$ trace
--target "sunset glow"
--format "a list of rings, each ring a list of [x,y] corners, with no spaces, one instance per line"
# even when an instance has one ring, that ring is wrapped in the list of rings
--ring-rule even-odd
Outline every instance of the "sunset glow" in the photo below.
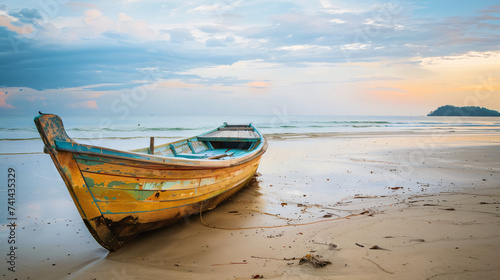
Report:
[[[112,103],[131,100],[135,114],[273,114],[274,110],[284,108],[291,114],[370,115],[424,115],[442,105],[481,106],[500,111],[500,24],[500,6],[493,1],[447,1],[419,3],[412,1],[363,1],[359,2],[323,0],[319,1],[185,1],[177,2],[147,1],[119,1],[85,3],[66,1],[50,7],[41,5],[39,1],[8,1],[0,6],[1,59],[0,82],[0,115],[22,115],[40,111],[59,113],[114,115]],[[182,105],[166,108],[159,103],[172,104],[176,101]],[[244,104],[244,108],[234,109],[235,104]]]

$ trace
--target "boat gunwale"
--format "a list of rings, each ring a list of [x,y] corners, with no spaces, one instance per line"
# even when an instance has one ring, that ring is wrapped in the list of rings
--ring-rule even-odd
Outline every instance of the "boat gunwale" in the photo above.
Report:
[[[180,158],[173,156],[162,156],[146,154],[132,151],[127,151],[97,146],[78,143],[68,136],[70,142],[62,141],[54,141],[56,150],[69,152],[79,154],[87,154],[101,157],[121,159],[135,161],[151,163],[170,166],[191,167],[196,169],[205,168],[224,168],[238,165],[249,161],[263,154],[266,150],[268,145],[263,135],[251,123],[249,124],[259,136],[259,145],[246,155],[242,157],[223,160],[202,158],[198,159]],[[96,149],[113,153],[118,153],[127,155],[131,155],[131,157],[89,151],[85,151],[69,148],[58,147],[57,143],[63,143],[66,145],[81,147],[91,150]],[[177,141],[161,145],[162,146],[178,143],[198,138],[198,136],[182,139]]]
[[[102,157],[111,158],[134,161],[148,163],[171,166],[188,167],[192,167],[192,169],[199,169],[222,168],[235,166],[249,161],[263,154],[267,147],[267,143],[258,146],[253,153],[249,154],[246,156],[239,158],[227,160],[191,159],[186,158],[178,159],[175,157],[169,157],[150,155],[146,157],[151,157],[155,160],[145,158],[144,154],[113,149],[94,146],[90,146],[73,142],[71,143],[81,146],[91,147],[111,151],[115,151],[127,154],[140,156],[140,158],[136,158],[106,154],[88,151],[80,151],[72,149],[60,148],[56,147],[56,150],[78,154],[87,154]],[[163,161],[166,159],[170,161]],[[198,165],[195,163],[201,163]]]

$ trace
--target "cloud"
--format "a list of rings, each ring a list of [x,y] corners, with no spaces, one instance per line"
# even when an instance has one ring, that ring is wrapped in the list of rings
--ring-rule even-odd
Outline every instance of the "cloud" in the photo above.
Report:
[[[387,3],[383,1],[358,2],[319,0],[321,1],[267,2],[258,0],[219,2],[207,1],[158,3],[154,1],[140,3],[133,1],[101,2],[97,5],[70,2],[61,6],[56,15],[47,17],[38,5],[27,3],[17,4],[17,8],[0,7],[0,85],[4,87],[23,87],[31,89],[47,99],[39,99],[38,95],[17,94],[0,104],[4,107],[8,104],[18,109],[25,102],[40,100],[56,104],[73,104],[74,109],[103,109],[113,95],[125,93],[141,85],[160,85],[170,93],[203,92],[208,96],[216,96],[220,93],[254,97],[252,90],[270,90],[268,96],[286,93],[300,101],[305,92],[314,92],[318,100],[331,98],[334,91],[336,100],[356,88],[375,95],[382,91],[402,96],[402,92],[414,93],[425,75],[428,88],[439,83],[437,78],[447,81],[451,88],[469,90],[473,82],[458,84],[440,73],[457,73],[466,68],[474,78],[485,69],[495,72],[495,64],[483,58],[490,52],[496,52],[500,44],[499,7],[473,2],[467,12],[458,5],[449,11],[439,11],[443,7],[432,2],[416,5],[412,2],[398,1]],[[410,81],[414,81],[414,87],[406,87]],[[85,103],[88,99],[95,100],[95,104]]]
[[[9,12],[9,15],[15,18],[19,21],[23,23],[33,24],[37,21],[42,19],[42,17],[40,13],[37,9],[32,9],[24,8],[18,11],[13,11]]]
[[[116,48],[110,47],[101,47],[97,46],[90,48],[83,48],[78,47],[61,49],[57,46],[46,45],[44,49],[40,49],[39,46],[31,44],[25,47],[19,54],[3,57],[8,65],[0,66],[0,84],[7,86],[23,86],[41,90],[43,89],[68,88],[100,83],[121,83],[138,76],[137,70],[129,69],[123,69],[123,71],[117,71],[119,66],[127,65],[139,64],[141,59],[147,59],[147,55],[143,55],[144,52],[137,52],[138,48],[122,48],[120,52],[116,52]],[[123,55],[129,54],[125,61]],[[103,76],[103,72],[108,74]]]
[[[291,46],[283,46],[277,49],[282,50],[293,51],[306,50],[308,49],[321,47],[322,46],[312,45],[295,45]],[[327,48],[329,47],[325,47],[323,48]]]
[[[251,82],[247,83],[247,87],[248,86],[252,88],[268,88],[270,85],[270,83],[266,81],[254,81],[256,82]]]
[[[341,23],[346,23],[346,21],[341,19],[335,18],[332,19],[331,18],[329,22],[334,23],[343,24]]]
[[[168,88],[188,89],[198,89],[202,87],[199,84],[189,83],[182,82],[178,80],[170,80],[168,81],[163,81],[158,83],[159,87]]]
[[[112,39],[129,41],[138,39],[155,40],[164,40],[165,38],[159,33],[149,27],[149,23],[147,20],[135,19],[125,13],[117,13],[116,16],[117,20],[113,20],[113,18],[106,15],[98,8],[91,5],[92,8],[86,10],[81,18],[81,22],[83,26],[76,21],[68,19],[64,20],[57,18],[51,20],[59,25],[57,32],[60,32],[74,41],[83,41],[91,39],[98,39],[105,37]],[[62,39],[62,36],[56,36],[57,39]]]
[[[224,41],[217,39],[208,39],[206,42],[206,46],[211,48],[218,47],[222,47],[226,46],[226,43]]]
[[[226,33],[231,31],[229,27],[225,25],[219,24],[221,25],[208,25],[200,26],[199,28],[202,32],[214,34],[219,33]]]
[[[0,15],[0,26],[6,27],[9,30],[17,33],[23,35],[32,33],[34,29],[31,25],[28,24],[22,25],[15,24],[17,25],[12,24],[13,20],[13,18],[5,15]]]
[[[370,44],[354,43],[352,44],[346,44],[342,46],[341,47],[342,50],[364,50],[368,49],[371,45]]]
[[[64,4],[69,7],[74,11],[78,11],[82,9],[94,9],[98,10],[100,8],[96,5],[91,3],[75,2],[71,1],[73,2],[68,2]]]
[[[348,80],[344,82],[349,83],[368,82],[377,81],[392,81],[403,80],[403,79],[399,77],[383,76],[364,76],[362,77],[357,77],[351,78]]]
[[[85,17],[83,18],[83,22],[84,22],[87,28],[93,35],[97,35],[113,29],[113,22],[110,18],[103,15],[100,10],[94,9],[90,9],[85,12]]]
[[[448,90],[455,92],[464,92],[468,93],[472,92],[476,93],[483,94],[482,92],[494,94],[492,93],[499,92],[500,92],[500,85],[498,82],[496,83],[483,80],[483,81],[479,80],[474,84],[470,84],[451,88]]]
[[[46,100],[48,99],[47,96],[27,96],[25,99],[30,102],[32,102]]]
[[[13,56],[13,52],[0,53],[0,57],[4,63],[0,67],[0,85],[8,87],[23,86],[39,90],[50,89],[79,87],[94,84],[114,84],[113,89],[125,89],[137,86],[130,81],[149,81],[174,76],[179,71],[205,65],[228,64],[236,62],[242,54],[221,53],[217,51],[211,52],[205,49],[187,51],[175,45],[157,42],[152,47],[150,43],[120,44],[105,44],[95,43],[91,45],[83,44],[64,46],[57,44],[39,43],[32,41],[28,44],[18,53]],[[12,48],[7,36],[0,36],[0,44],[7,50]],[[142,72],[136,69],[153,66],[160,70]]]
[[[195,40],[190,30],[186,28],[172,28],[174,29],[162,30],[163,33],[167,33],[169,36],[169,41],[173,43],[179,44],[183,44],[187,42]]]
[[[71,88],[44,90],[40,91],[29,88],[25,88],[11,87],[7,88],[3,87],[0,91],[9,92],[8,97],[7,104],[13,106],[8,110],[0,110],[0,114],[7,114],[10,112],[17,115],[31,114],[39,111],[57,113],[69,112],[72,114],[85,114],[88,110],[92,110],[96,113],[101,113],[109,111],[109,100],[119,98],[120,91],[112,91],[98,92],[83,88]]]
[[[90,109],[98,109],[97,102],[94,100],[87,100],[89,101],[76,102],[67,104],[66,107],[68,108],[75,109],[79,108]]]
[[[157,33],[149,27],[149,23],[145,20],[136,20],[129,16],[124,13],[119,13],[119,20],[118,24],[117,31],[120,32],[129,34],[135,37],[149,39],[156,38]]]
[[[497,66],[500,61],[500,50],[496,50],[494,51],[489,51],[481,52],[473,51],[461,54],[456,54],[444,56],[439,56],[422,58],[421,61],[422,66],[436,71],[440,69],[452,69],[456,71],[461,71],[464,69],[468,69],[481,68],[486,69]]]
[[[13,108],[15,107],[7,103],[8,93],[9,92],[0,92],[0,108]]]
[[[262,94],[263,93],[268,93],[271,87],[271,83],[268,81],[253,81],[255,82],[250,82],[246,84],[252,93]]]
[[[215,4],[213,5],[202,5],[195,7],[192,11],[208,13],[212,13],[222,9],[222,6]]]
[[[500,5],[493,5],[495,6],[490,6],[485,9],[481,10],[480,13],[500,13]]]
[[[377,87],[373,88],[369,88],[366,90],[376,91],[380,91],[385,92],[390,91],[388,92],[393,92],[408,93],[405,90],[393,87]]]

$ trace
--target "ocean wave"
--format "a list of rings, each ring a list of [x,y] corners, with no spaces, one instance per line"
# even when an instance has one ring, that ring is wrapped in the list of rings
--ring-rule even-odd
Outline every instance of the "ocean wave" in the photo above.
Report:
[[[76,140],[120,140],[143,139],[148,139],[151,137],[149,136],[110,136],[108,137],[71,137],[71,139]],[[36,137],[32,138],[0,138],[0,141],[26,141],[43,140],[39,137]],[[155,139],[175,139],[184,138],[180,136],[170,136],[166,137],[162,136],[154,136]]]
[[[0,138],[0,141],[19,141],[36,140],[41,140],[40,136],[35,138]]]
[[[4,128],[0,127],[0,131],[10,131],[14,132],[23,131],[37,131],[36,127],[22,127],[8,128]]]
[[[358,120],[354,121],[347,121],[349,120],[343,121],[309,121],[303,120],[305,121],[290,121],[290,123],[305,124],[313,124],[308,126],[313,127],[314,127],[314,124],[357,124],[361,123],[372,124],[391,124],[391,122],[387,121],[362,121]]]
[[[152,136],[159,139],[187,138],[207,131],[216,127],[224,118],[234,123],[246,123],[251,122],[264,133],[280,134],[297,133],[319,133],[361,131],[427,130],[434,130],[447,129],[466,132],[483,130],[500,132],[500,122],[496,119],[476,119],[472,118],[462,119],[444,119],[424,117],[396,117],[387,116],[383,117],[329,116],[292,116],[278,119],[274,117],[270,121],[269,116],[216,117],[192,117],[175,119],[153,118],[148,118],[148,122],[143,122],[138,119],[120,122],[104,127],[93,124],[99,123],[92,119],[75,119],[65,128],[69,136],[76,140],[115,140],[146,139]],[[38,132],[34,125],[30,126],[24,121],[17,123],[11,120],[7,120],[8,127],[0,127],[0,143],[7,146],[8,141],[25,141],[19,145],[23,145],[27,142],[40,140]]]
[[[158,131],[184,131],[201,130],[204,128],[196,128],[174,127],[145,127],[123,128],[109,128],[105,127],[103,128],[70,128],[65,130],[67,131],[88,132],[106,131],[107,132],[137,132]]]
[[[282,125],[278,127],[282,128],[298,128],[298,126],[288,125]]]

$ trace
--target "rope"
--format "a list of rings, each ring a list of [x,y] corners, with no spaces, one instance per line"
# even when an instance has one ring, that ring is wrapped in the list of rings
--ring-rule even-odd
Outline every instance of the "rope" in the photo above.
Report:
[[[266,226],[244,227],[238,227],[234,228],[228,227],[218,227],[207,223],[203,220],[202,213],[203,202],[202,201],[200,208],[200,219],[203,225],[204,225],[211,228],[225,230],[239,230],[260,229],[268,229],[285,227],[296,226],[302,226],[314,224],[318,223],[327,222],[345,219],[349,219],[353,217],[363,215],[368,213],[368,211],[364,211],[360,213],[356,214],[352,214],[345,217],[342,217],[331,219],[320,220],[306,223],[290,224],[271,226]]]

